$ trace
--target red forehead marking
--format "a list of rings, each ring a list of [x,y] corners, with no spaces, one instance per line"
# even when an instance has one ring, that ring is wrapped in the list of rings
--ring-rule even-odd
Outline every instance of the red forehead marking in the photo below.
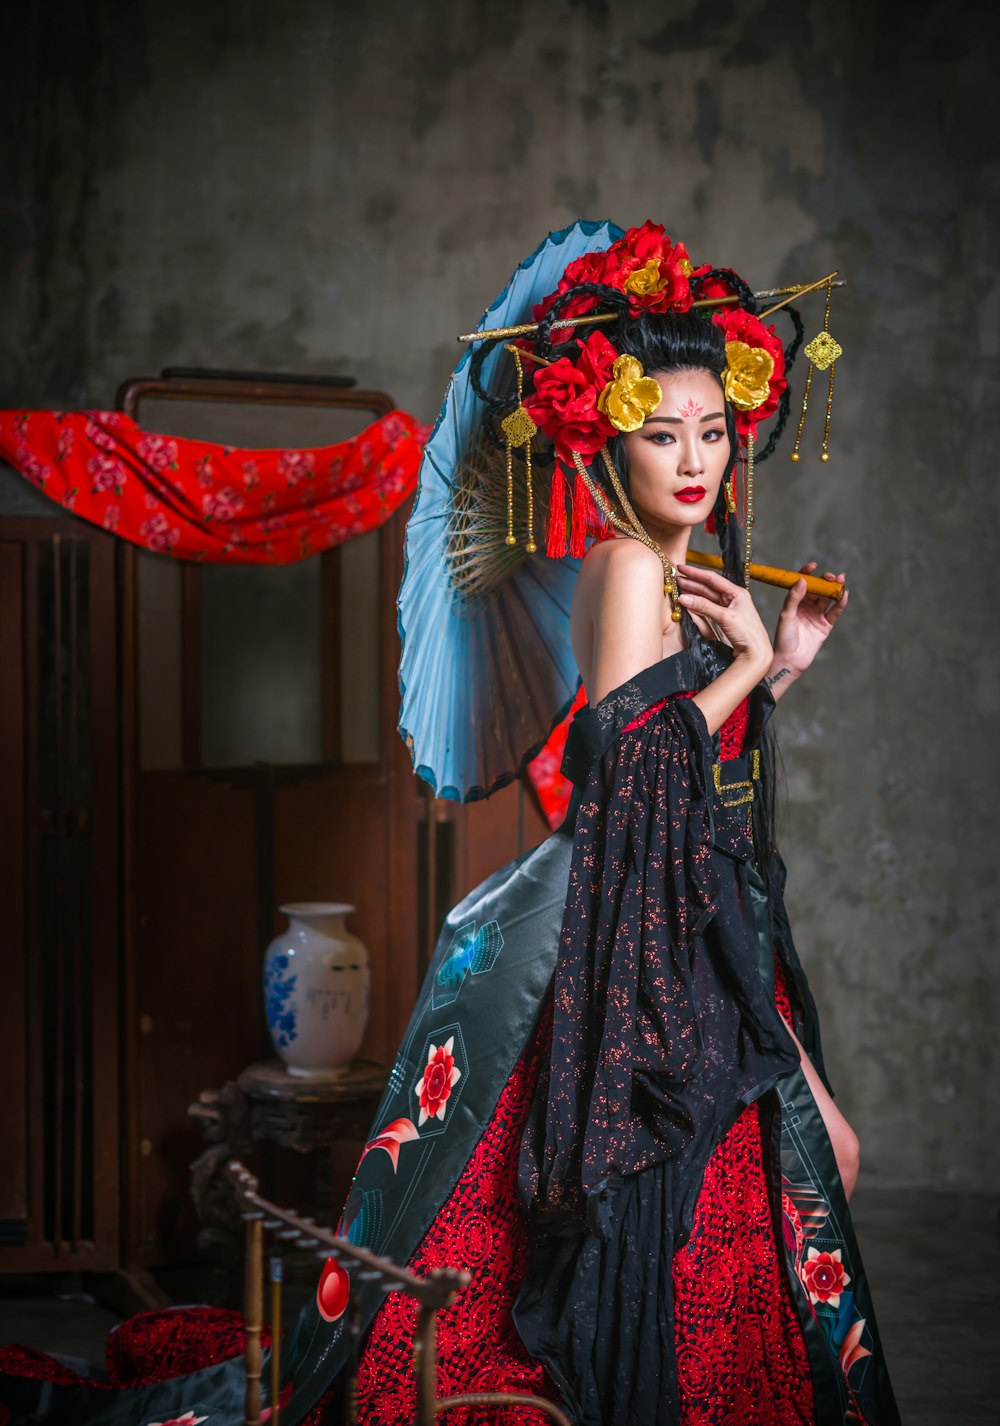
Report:
[[[704,409],[703,405],[696,404],[693,398],[689,398],[686,403],[678,408],[680,415],[689,418],[700,417]]]

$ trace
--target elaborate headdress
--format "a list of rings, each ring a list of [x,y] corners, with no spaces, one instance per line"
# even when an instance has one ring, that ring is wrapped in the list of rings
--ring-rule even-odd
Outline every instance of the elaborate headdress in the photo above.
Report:
[[[475,330],[458,339],[471,346],[453,377],[422,465],[417,503],[407,528],[407,566],[400,594],[402,731],[418,769],[440,795],[469,800],[486,795],[511,779],[534,753],[575,694],[577,680],[567,630],[572,583],[588,541],[616,529],[653,547],[664,566],[664,586],[680,619],[673,568],[635,515],[607,444],[621,432],[636,431],[661,402],[660,388],[629,349],[630,324],[645,316],[691,313],[720,330],[726,358],[720,377],[739,447],[709,525],[749,579],[754,465],[770,455],[788,418],[787,375],[803,338],[802,324],[790,303],[797,294],[825,288],[828,308],[823,334],[806,350],[815,365],[841,353],[828,335],[829,299],[836,273],[811,283],[756,293],[732,270],[693,263],[685,247],[649,221],[624,233],[610,224],[579,223],[551,237],[521,266]],[[787,348],[767,319],[784,307],[794,329]],[[768,439],[757,449],[758,426],[775,417]],[[827,459],[829,404],[821,459]]]
[[[514,547],[514,451],[524,463],[527,512],[526,553],[536,553],[534,518],[538,435],[550,442],[551,483],[547,492],[547,556],[584,555],[587,539],[611,525],[655,549],[664,565],[664,589],[671,595],[674,619],[681,618],[673,569],[637,519],[609,454],[608,444],[618,433],[638,430],[663,399],[659,385],[622,346],[628,324],[643,315],[695,312],[722,330],[726,362],[720,378],[739,441],[740,481],[734,463],[707,528],[713,534],[740,510],[744,539],[743,578],[749,578],[753,516],[753,465],[771,454],[785,424],[789,402],[786,377],[802,339],[801,321],[789,304],[791,297],[824,286],[828,294],[825,329],[807,351],[811,361],[793,458],[797,461],[813,364],[832,367],[822,457],[826,462],[834,362],[841,349],[828,335],[829,301],[836,273],[812,283],[755,294],[735,272],[706,265],[694,267],[683,243],[671,241],[663,226],[648,220],[599,251],[590,252],[568,263],[555,289],[534,306],[534,323],[466,334],[459,340],[476,342],[473,382],[492,347],[500,341],[514,359],[517,392],[506,399],[479,393],[492,410],[494,435],[502,437],[506,453],[508,527],[505,543]],[[774,327],[762,320],[784,306],[795,327],[786,351]],[[780,413],[764,450],[756,451],[757,426]],[[568,490],[565,471],[576,471],[575,488]]]

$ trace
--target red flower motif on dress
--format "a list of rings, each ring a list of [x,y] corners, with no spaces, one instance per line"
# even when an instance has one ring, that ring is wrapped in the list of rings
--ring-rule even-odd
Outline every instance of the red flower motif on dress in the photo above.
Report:
[[[845,1271],[841,1258],[841,1249],[836,1249],[831,1252],[810,1248],[800,1270],[801,1279],[813,1304],[829,1303],[831,1307],[837,1308],[840,1304],[840,1296],[851,1280]]]
[[[428,1060],[419,1083],[419,1096],[420,1112],[417,1125],[422,1125],[430,1118],[444,1119],[447,1101],[450,1096],[452,1088],[461,1076],[461,1072],[455,1064],[453,1055],[454,1035],[440,1046],[430,1045]]]
[[[109,505],[104,513],[103,522],[103,526],[106,530],[113,531],[117,530],[120,521],[121,509],[118,505]]]
[[[185,1413],[181,1416],[160,1422],[150,1422],[147,1426],[198,1426],[198,1423],[204,1422],[208,1420],[208,1416],[196,1416],[190,1411]]]
[[[404,1117],[393,1120],[365,1145],[359,1160],[359,1166],[367,1154],[376,1149],[382,1149],[386,1151],[392,1163],[394,1172],[398,1169],[399,1148],[402,1143],[414,1140],[419,1137],[417,1128],[410,1119]]]
[[[242,510],[244,502],[238,492],[231,486],[227,486],[218,491],[206,493],[202,501],[203,512],[208,519],[223,520],[231,520]]]
[[[157,513],[141,524],[139,530],[140,537],[144,540],[150,549],[163,552],[169,551],[177,544],[180,538],[180,530],[170,526],[163,514]]]
[[[313,474],[315,463],[315,457],[312,452],[295,450],[289,450],[282,453],[277,466],[278,472],[284,476],[290,488],[304,478],[310,478]]]
[[[92,493],[112,491],[120,495],[127,480],[127,471],[119,459],[103,454],[97,454],[88,461],[87,471],[93,478]]]
[[[146,435],[138,444],[138,454],[151,468],[158,471],[177,470],[177,459],[178,451],[176,442],[160,435]]]
[[[612,376],[612,368],[618,354],[603,332],[595,331],[584,341],[577,342],[581,353],[578,358],[563,357],[534,373],[534,392],[522,403],[538,427],[555,442],[556,456],[573,469],[572,451],[590,459],[617,431],[608,418],[598,410],[598,399]]]
[[[51,467],[43,460],[25,446],[18,446],[16,454],[16,461],[17,467],[21,474],[38,488],[42,489],[52,473]]]
[[[85,437],[95,446],[107,452],[113,452],[117,446],[114,439],[96,420],[87,420],[84,430]],[[70,433],[70,445],[72,441],[72,434]]]
[[[350,1291],[350,1274],[331,1256],[326,1261],[318,1284],[316,1301],[319,1314],[328,1322],[333,1322],[340,1318],[346,1310]]]

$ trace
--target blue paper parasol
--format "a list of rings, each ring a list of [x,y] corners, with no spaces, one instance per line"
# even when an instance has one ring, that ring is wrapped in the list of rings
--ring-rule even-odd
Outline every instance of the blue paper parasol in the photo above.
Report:
[[[416,501],[406,529],[404,573],[398,603],[402,655],[399,676],[401,695],[400,733],[410,750],[416,772],[430,784],[437,796],[465,802],[485,798],[512,780],[537,752],[576,694],[579,682],[570,642],[570,604],[580,560],[525,553],[523,536],[513,551],[506,548],[506,491],[504,455],[482,435],[483,406],[470,381],[471,348],[454,371],[420,468]],[[610,222],[580,222],[549,236],[519,268],[480,321],[477,331],[531,321],[533,305],[555,289],[567,264],[586,253],[608,248],[623,232]],[[481,384],[492,396],[510,390],[513,362],[501,345],[483,363]],[[535,528],[544,529],[548,480],[538,481]],[[523,512],[516,504],[517,528],[524,531]]]

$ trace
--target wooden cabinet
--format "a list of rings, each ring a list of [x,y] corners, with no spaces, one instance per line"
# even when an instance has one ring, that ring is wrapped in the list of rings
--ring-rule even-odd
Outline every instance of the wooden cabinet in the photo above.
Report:
[[[6,1165],[0,1177],[0,1272],[55,1267],[138,1269],[196,1257],[188,1170],[202,1143],[187,1108],[202,1089],[218,1086],[269,1051],[261,1004],[260,961],[286,900],[347,900],[358,908],[350,923],[367,942],[372,956],[372,1017],[362,1054],[384,1062],[394,1051],[415,998],[419,963],[416,867],[420,798],[405,749],[396,732],[398,643],[395,614],[406,510],[363,539],[286,570],[180,565],[153,556],[46,505],[54,514],[0,517],[0,761],[4,994],[0,999],[5,1068],[2,1108]],[[318,412],[335,408],[359,428],[392,405],[385,396],[340,387],[169,381],[133,384],[124,397],[148,428],[193,436],[191,409],[230,423],[228,440],[248,445],[313,445]],[[264,418],[268,404],[300,411],[300,419],[269,441]],[[171,401],[198,402],[174,420]]]
[[[433,801],[417,780],[398,732],[396,596],[402,572],[404,508],[378,531],[299,566],[277,569],[191,566],[148,554],[51,506],[30,492],[38,513],[0,515],[0,872],[4,985],[0,1015],[5,1071],[0,1110],[6,1164],[0,1177],[0,1271],[75,1267],[135,1271],[195,1257],[196,1225],[189,1195],[189,1165],[203,1146],[187,1105],[269,1053],[260,995],[260,960],[287,900],[348,900],[372,958],[372,1016],[362,1055],[388,1064],[402,1035],[444,913],[470,887],[548,831],[521,784],[469,808]],[[318,445],[317,412],[337,410],[360,426],[391,405],[383,395],[299,383],[294,388],[187,380],[132,383],[124,403],[147,429],[259,445]],[[268,440],[270,408],[299,414]]]
[[[2,1109],[4,1168],[0,1180],[0,1269],[108,1268],[119,1263],[120,1153],[119,1129],[120,917],[119,729],[116,546],[112,537],[68,518],[0,518],[0,874],[4,991],[0,1001],[0,1034],[4,1066]]]

